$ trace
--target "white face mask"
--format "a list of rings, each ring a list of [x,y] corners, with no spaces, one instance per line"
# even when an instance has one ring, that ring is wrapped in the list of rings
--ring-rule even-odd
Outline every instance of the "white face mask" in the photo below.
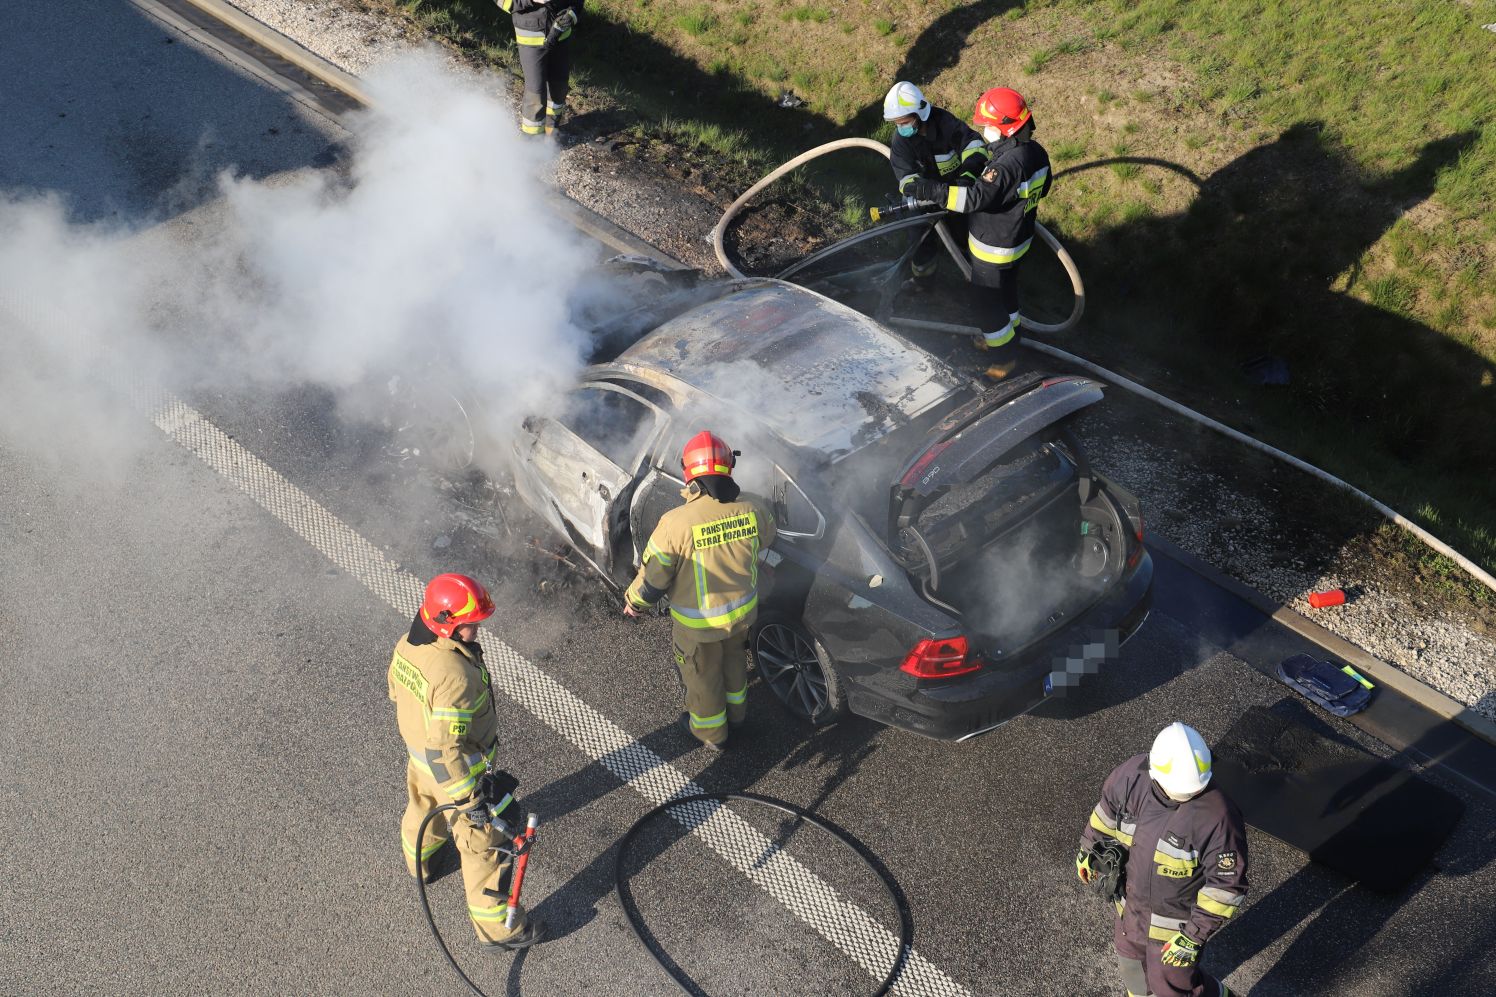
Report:
[[[984,138],[989,144],[997,142],[1004,137],[1001,132],[996,126],[985,126],[982,133]]]

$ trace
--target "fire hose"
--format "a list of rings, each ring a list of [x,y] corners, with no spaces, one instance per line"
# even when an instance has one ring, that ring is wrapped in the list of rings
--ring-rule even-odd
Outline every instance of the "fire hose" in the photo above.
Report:
[[[490,824],[503,830],[505,837],[511,837],[510,848],[499,848],[514,859],[505,928],[512,929],[516,926],[518,904],[530,851],[535,840],[538,817],[535,813],[529,814],[524,829],[511,835],[509,825],[497,816],[497,811],[503,809],[502,805],[494,809],[491,799],[483,798],[477,808],[456,803],[444,804],[433,809],[426,815],[418,829],[414,846],[417,856],[421,856],[424,837],[428,826],[440,814],[450,811],[460,811],[480,826]],[[418,866],[417,885],[420,903],[432,933],[448,963],[456,973],[477,997],[489,997],[463,970],[452,955],[436,924],[427,895],[424,868]],[[506,792],[504,803],[510,802]],[[490,774],[485,774],[484,779],[492,778]]]
[[[774,182],[795,169],[825,155],[846,149],[861,148],[875,151],[886,158],[891,153],[888,146],[875,140],[864,138],[844,138],[815,147],[795,157],[772,171],[752,186],[726,209],[711,233],[712,243],[717,260],[730,275],[739,279],[747,277],[729,259],[725,246],[725,237],[728,226],[754,196]],[[1024,330],[1051,334],[1068,331],[1078,323],[1084,311],[1085,300],[1084,285],[1074,260],[1054,235],[1043,224],[1035,222],[1037,234],[1055,253],[1069,277],[1074,295],[1074,303],[1070,316],[1057,324],[1044,323],[1023,316],[1020,321]],[[935,227],[947,250],[969,279],[970,265],[942,222],[936,222]],[[951,332],[951,326],[937,323],[937,329]],[[925,325],[900,319],[901,324]],[[971,333],[981,332],[973,326]]]
[[[634,823],[619,842],[614,868],[615,887],[620,903],[635,934],[656,962],[685,993],[695,995],[703,993],[700,986],[682,972],[656,944],[652,944],[637,909],[625,872],[625,862],[630,846],[644,826],[668,810],[692,804],[711,803],[721,805],[733,800],[754,803],[789,815],[826,833],[855,854],[862,864],[879,879],[899,916],[900,926],[896,952],[889,969],[872,996],[882,997],[890,992],[897,981],[912,948],[913,920],[908,904],[896,882],[881,862],[847,832],[816,816],[812,812],[781,800],[752,793],[705,793],[673,798],[650,810]]]

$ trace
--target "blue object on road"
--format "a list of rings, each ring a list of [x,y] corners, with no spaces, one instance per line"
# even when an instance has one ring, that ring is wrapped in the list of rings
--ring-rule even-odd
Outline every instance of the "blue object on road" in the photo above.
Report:
[[[1277,675],[1287,684],[1315,703],[1337,716],[1346,717],[1362,711],[1369,703],[1375,686],[1348,666],[1340,667],[1331,662],[1317,660],[1307,654],[1299,654],[1286,659],[1277,666]]]

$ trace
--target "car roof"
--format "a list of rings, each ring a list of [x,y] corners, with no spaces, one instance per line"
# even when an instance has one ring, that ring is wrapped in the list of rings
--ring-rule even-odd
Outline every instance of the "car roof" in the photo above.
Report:
[[[709,395],[751,412],[791,444],[812,449],[834,459],[864,447],[933,408],[967,383],[961,375],[937,358],[900,338],[866,316],[814,292],[785,282],[764,279],[741,282],[736,290],[666,322],[617,357],[620,364],[661,371]]]

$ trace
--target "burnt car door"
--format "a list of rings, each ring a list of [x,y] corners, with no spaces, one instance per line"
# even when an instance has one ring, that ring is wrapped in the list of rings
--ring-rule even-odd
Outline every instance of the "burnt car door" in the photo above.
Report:
[[[589,383],[572,390],[562,413],[557,418],[535,417],[526,420],[523,469],[539,486],[546,516],[605,577],[619,585],[629,580],[631,550],[629,512],[639,475],[645,468],[645,458],[665,420],[657,406],[615,384]]]

